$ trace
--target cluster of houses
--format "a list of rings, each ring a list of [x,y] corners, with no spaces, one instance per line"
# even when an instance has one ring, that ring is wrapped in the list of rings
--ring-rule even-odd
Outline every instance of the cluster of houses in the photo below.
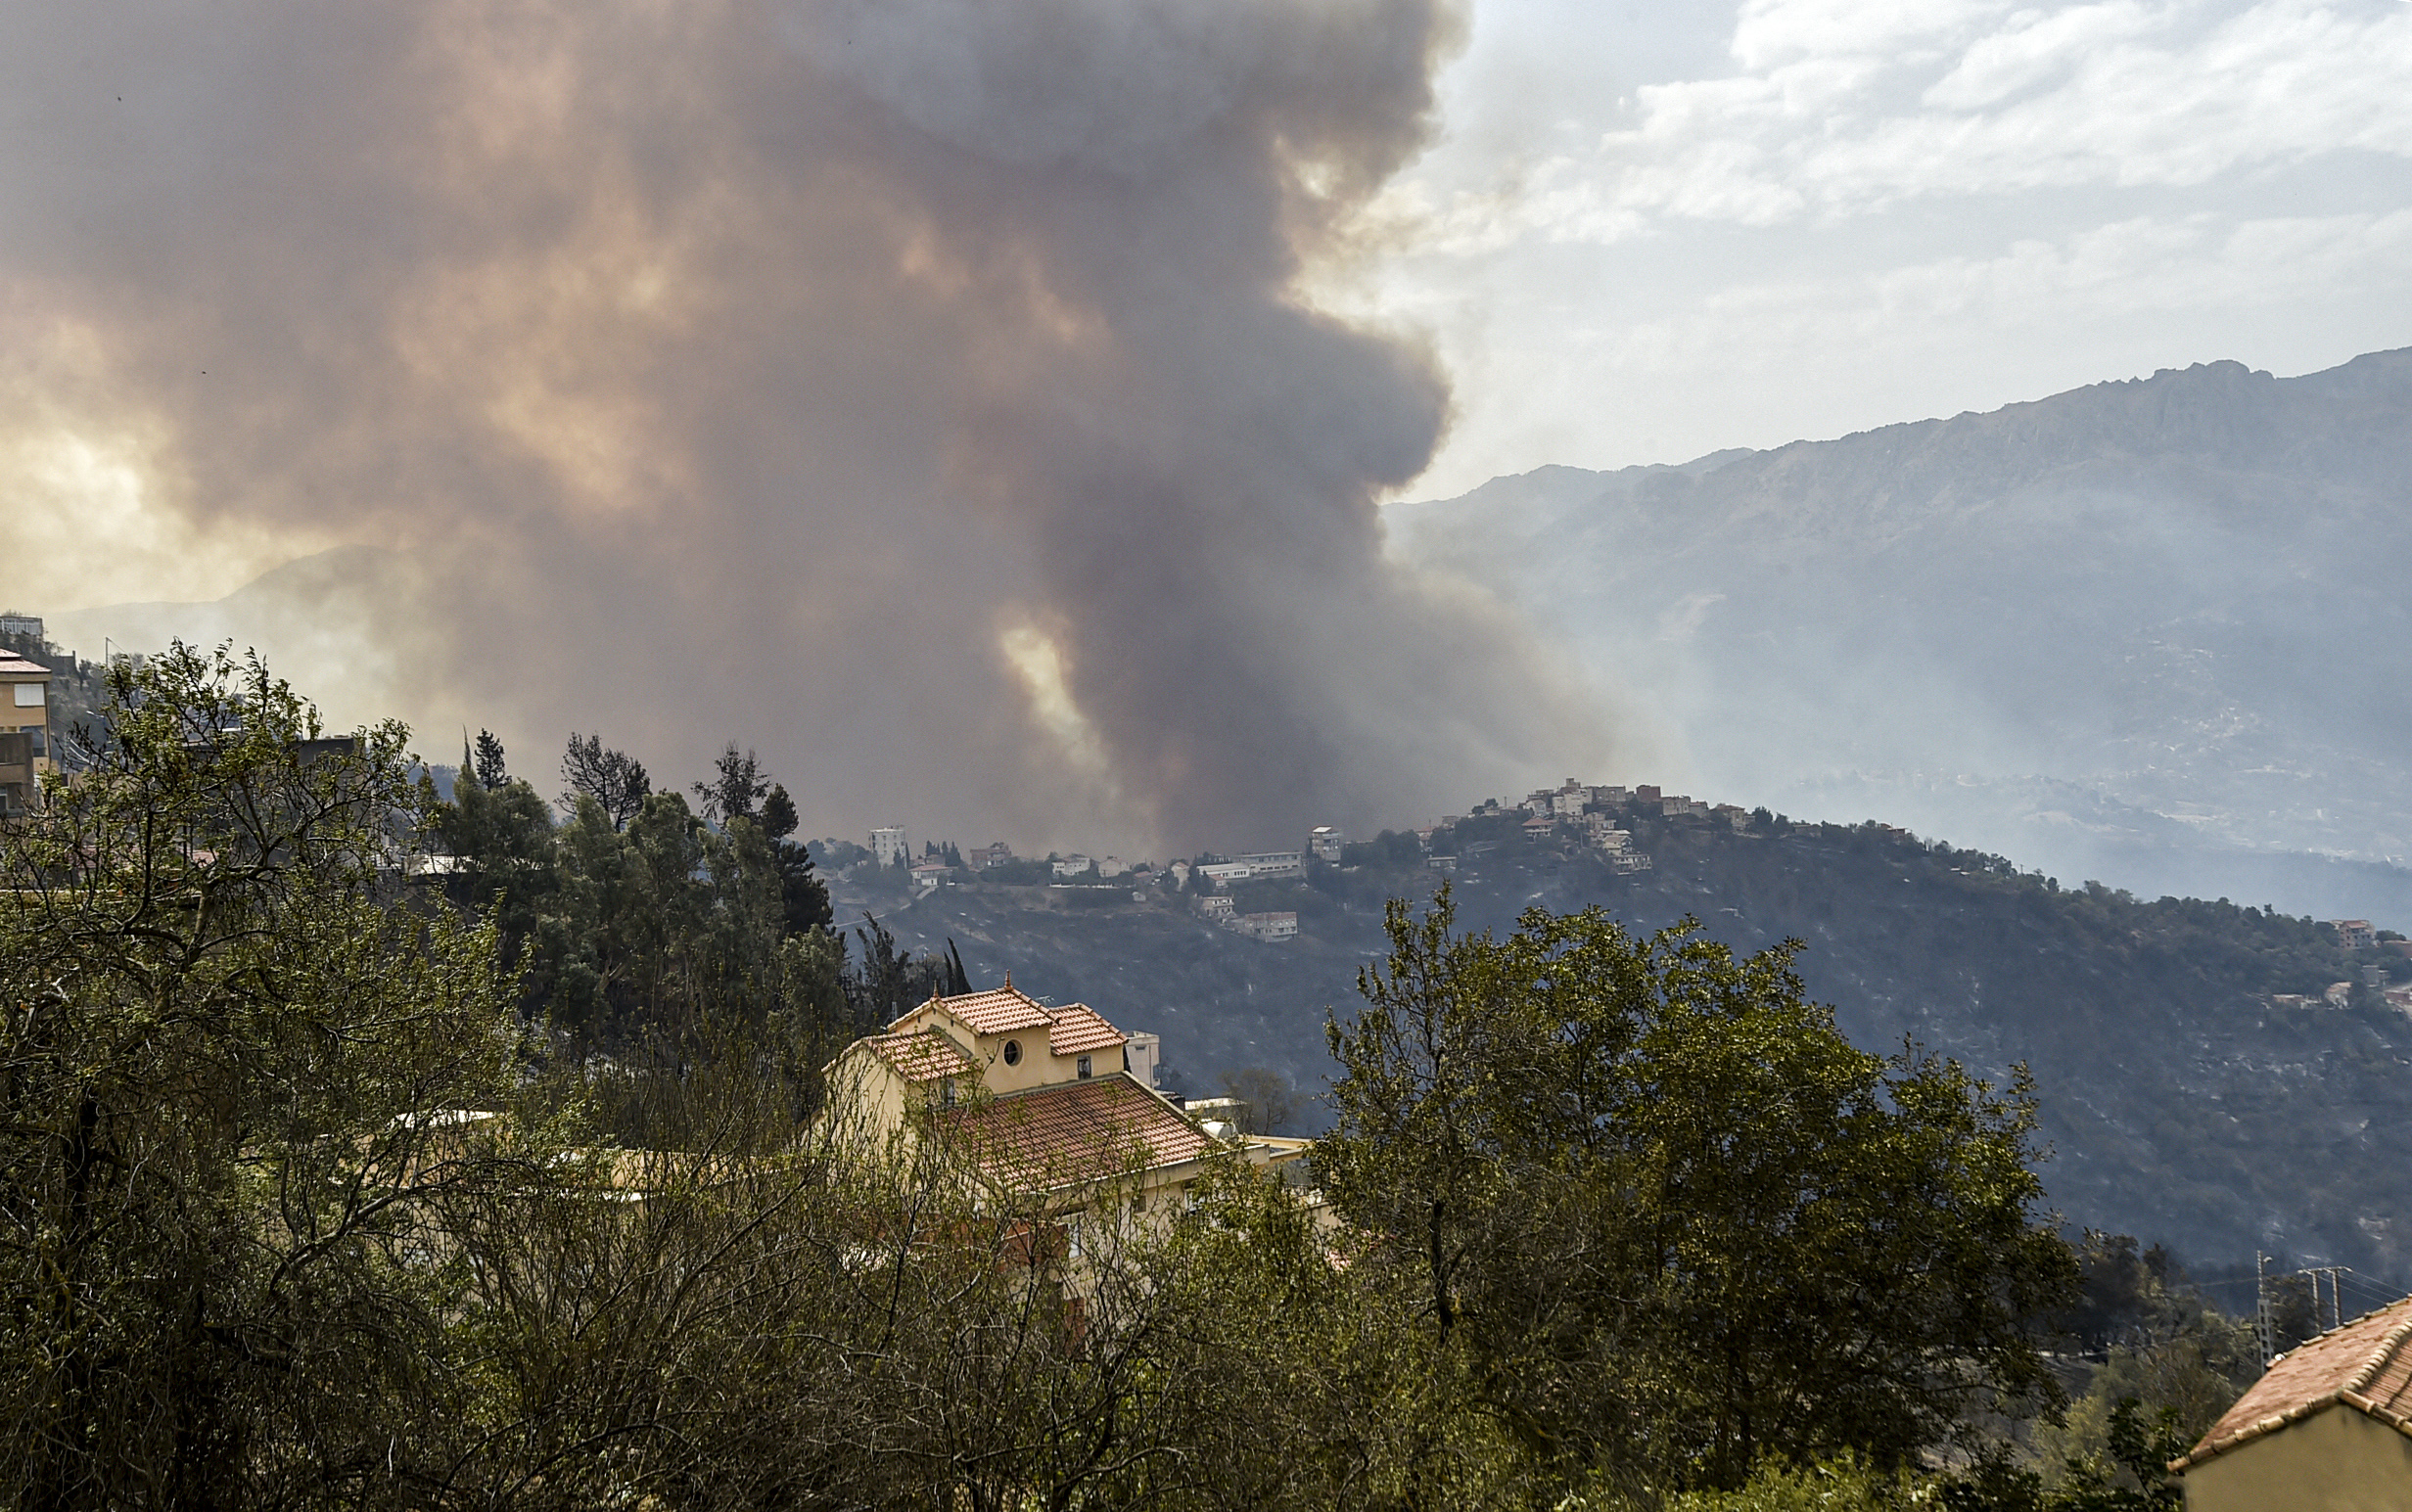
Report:
[[[2386,1005],[2412,1018],[2412,986],[2389,985],[2390,974],[2383,964],[2364,965],[2359,984],[2351,980],[2331,983],[2318,994],[2273,993],[2268,1000],[2273,1007],[2284,1009],[2342,1009],[2353,1006],[2358,985],[2376,992]],[[2368,919],[2339,919],[2323,921],[2345,949],[2357,951],[2380,950],[2412,959],[2412,940],[2394,937],[2383,938]]]

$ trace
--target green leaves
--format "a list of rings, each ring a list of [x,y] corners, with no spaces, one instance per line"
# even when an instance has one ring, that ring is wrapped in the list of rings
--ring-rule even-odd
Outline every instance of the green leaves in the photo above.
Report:
[[[1952,1435],[1971,1410],[1998,1398],[2050,1399],[2055,1389],[2032,1345],[2035,1324],[2074,1284],[2067,1248],[2037,1222],[2031,1099],[2022,1081],[1999,1095],[1955,1065],[1907,1050],[1888,1061],[1850,1047],[1789,969],[1790,945],[1739,961],[1689,924],[1641,939],[1599,912],[1526,915],[1508,939],[1458,936],[1446,890],[1420,920],[1393,905],[1389,962],[1364,975],[1365,1010],[1331,1027],[1338,1126],[1318,1148],[1318,1171],[1337,1211],[1381,1240],[1389,1263],[1416,1276],[1433,1328],[1489,1369],[1490,1400],[1541,1451],[1576,1465],[1628,1465],[1735,1485],[1763,1452],[1804,1457],[1853,1447],[1890,1466]]]

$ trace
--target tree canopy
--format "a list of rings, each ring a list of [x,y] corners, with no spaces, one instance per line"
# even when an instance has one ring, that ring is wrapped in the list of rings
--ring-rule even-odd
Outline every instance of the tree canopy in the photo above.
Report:
[[[1417,1272],[1427,1324],[1470,1352],[1498,1410],[1538,1452],[1580,1465],[1638,1465],[1659,1478],[1734,1485],[1768,1453],[1802,1460],[1847,1448],[1895,1465],[1951,1439],[1975,1407],[2048,1405],[2058,1394],[2037,1348],[2050,1314],[2072,1298],[2077,1272],[2067,1245],[2045,1223],[2024,1077],[2001,1092],[1911,1047],[1887,1060],[1853,1048],[1789,971],[1789,946],[1739,960],[1689,925],[1637,939],[1597,909],[1567,916],[1529,912],[1508,939],[1458,935],[1446,889],[1420,919],[1393,904],[1389,961],[1364,973],[1365,1008],[1330,1027],[1337,1128],[1318,1144],[1317,1168],[1334,1208]]]

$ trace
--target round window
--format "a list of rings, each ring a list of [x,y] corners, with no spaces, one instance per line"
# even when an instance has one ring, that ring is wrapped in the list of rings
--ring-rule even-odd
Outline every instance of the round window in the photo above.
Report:
[[[1011,1066],[1018,1065],[1022,1055],[1021,1045],[1015,1040],[1007,1040],[1002,1047],[1002,1057],[1006,1065]]]

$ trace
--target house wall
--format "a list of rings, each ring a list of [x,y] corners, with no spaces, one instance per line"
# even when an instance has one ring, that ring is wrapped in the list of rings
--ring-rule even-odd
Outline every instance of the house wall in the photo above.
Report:
[[[2187,1512],[2398,1512],[2412,1505],[2412,1439],[2349,1407],[2335,1405],[2299,1422],[2239,1445],[2184,1472]]]
[[[47,671],[0,672],[0,735],[27,734],[29,740],[9,742],[6,753],[0,758],[0,787],[6,795],[5,806],[22,807],[34,801],[40,775],[54,768],[48,754]],[[19,698],[39,697],[45,702],[20,706]],[[21,686],[32,691],[19,694]]]
[[[934,1026],[981,1063],[981,1085],[992,1094],[998,1094],[1077,1079],[1077,1056],[1051,1054],[1048,1031],[1044,1025],[997,1034],[978,1034],[934,1002],[924,1004],[892,1024],[891,1031],[911,1032]],[[1123,1070],[1119,1049],[1091,1051],[1092,1076],[1100,1077]],[[1017,1042],[1021,1051],[1017,1064],[1007,1065],[1002,1052],[1007,1041]]]

